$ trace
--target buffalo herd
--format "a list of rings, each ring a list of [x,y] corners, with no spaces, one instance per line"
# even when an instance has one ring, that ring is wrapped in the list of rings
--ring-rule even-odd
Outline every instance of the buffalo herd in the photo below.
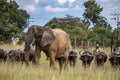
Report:
[[[120,53],[118,52],[112,52],[111,55],[108,56],[107,53],[103,52],[97,52],[94,54],[91,52],[87,50],[85,50],[81,52],[80,51],[78,55],[78,52],[74,50],[70,50],[72,51],[69,51],[68,62],[71,67],[75,67],[76,66],[76,62],[79,55],[79,58],[81,61],[84,68],[85,68],[89,67],[92,61],[94,60],[94,62],[96,65],[96,66],[100,67],[104,66],[104,65],[107,60],[108,59],[112,67],[119,67],[120,65]],[[19,49],[17,50],[12,50],[8,51],[8,53],[3,49],[0,48],[0,61],[6,61],[8,60],[12,62],[16,61],[19,62],[23,62],[21,63],[25,62],[25,52]],[[30,48],[29,55],[29,61],[31,61],[34,65],[35,61],[35,54],[34,56],[35,50],[31,49]],[[108,58],[109,56],[109,60]]]
[[[10,60],[8,61],[15,62],[13,61],[21,62],[19,61],[24,62],[25,60],[25,52],[19,49],[17,50],[11,50],[7,53],[5,50],[0,48],[0,60],[3,61]],[[30,49],[29,54],[29,60],[34,63],[34,55],[35,51],[32,49]]]

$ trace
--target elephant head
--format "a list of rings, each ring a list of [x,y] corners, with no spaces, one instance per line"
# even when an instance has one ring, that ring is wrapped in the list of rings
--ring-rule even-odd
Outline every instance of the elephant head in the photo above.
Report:
[[[36,44],[34,45],[38,45],[37,42],[38,44],[39,42],[39,46],[43,47],[47,45],[48,44],[49,44],[54,40],[56,36],[55,35],[50,28],[42,26],[40,26],[34,25],[30,27],[27,33],[27,35],[25,43],[25,47],[24,51],[29,51],[31,46],[35,41]]]
[[[51,29],[46,27],[42,27],[43,29],[43,30],[36,33],[34,35],[36,46],[38,42],[40,47],[44,47],[52,42],[56,37],[52,30]]]

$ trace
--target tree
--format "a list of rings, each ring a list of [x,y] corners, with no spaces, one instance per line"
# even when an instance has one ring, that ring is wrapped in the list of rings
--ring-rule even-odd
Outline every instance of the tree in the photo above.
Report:
[[[98,23],[98,20],[101,19],[100,14],[103,9],[104,8],[100,7],[101,6],[97,4],[95,0],[89,0],[85,2],[84,1],[85,12],[83,14],[84,19],[88,21],[93,23],[93,25],[97,25],[95,24]]]
[[[103,9],[100,5],[97,4],[95,0],[89,0],[85,2],[84,1],[85,11],[83,14],[84,19],[85,23],[87,20],[87,22],[91,22],[93,25],[92,29],[93,31],[96,35],[96,40],[95,38],[93,39],[97,41],[95,42],[97,42],[104,46],[105,44],[105,42],[110,42],[110,38],[111,34],[110,36],[112,28],[111,27],[108,23],[106,18],[100,15]]]
[[[113,44],[117,47],[119,47],[120,45],[120,28],[118,26],[118,30],[116,27],[113,31]],[[118,40],[117,41],[117,39],[118,39]]]
[[[27,20],[29,17],[29,15],[25,10],[19,9],[19,5],[14,1],[9,0],[11,1],[9,2],[6,0],[0,0],[0,15],[1,13],[0,18],[0,40],[1,38],[0,42],[6,42],[4,43],[10,42],[10,41],[13,36],[17,36],[15,35],[19,33],[21,34],[24,29],[25,29],[27,24]]]

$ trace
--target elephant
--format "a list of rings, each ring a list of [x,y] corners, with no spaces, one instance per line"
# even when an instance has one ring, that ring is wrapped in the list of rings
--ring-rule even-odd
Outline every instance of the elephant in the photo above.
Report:
[[[84,51],[83,51],[79,59],[82,60],[82,64],[84,68],[85,68],[89,67],[92,61],[94,56],[93,55],[90,51],[86,50]]]
[[[98,67],[102,67],[105,63],[107,60],[107,54],[104,52],[97,52],[95,55],[95,61]]]
[[[55,61],[58,60],[60,71],[61,71],[63,67],[66,68],[67,68],[68,63],[68,59],[69,51],[71,45],[70,41],[69,36],[66,32],[62,30],[57,28],[55,29],[53,29],[49,27],[36,25],[32,25],[28,30],[27,35],[25,42],[25,49],[24,47],[25,55],[25,61],[26,65],[29,65],[28,53],[30,49],[32,44],[36,45],[35,46],[35,64],[38,65],[39,65],[39,59],[41,58],[41,54],[40,54],[42,50],[46,55],[48,58],[49,56],[50,63],[50,67],[54,69],[55,69]]]
[[[71,66],[75,67],[77,59],[77,57],[78,53],[76,51],[72,50],[69,52],[68,60],[69,59],[70,66]]]

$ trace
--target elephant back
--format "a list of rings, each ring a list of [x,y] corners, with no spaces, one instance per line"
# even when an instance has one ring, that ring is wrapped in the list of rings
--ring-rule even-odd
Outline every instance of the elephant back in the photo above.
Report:
[[[65,53],[66,50],[70,51],[69,50],[71,45],[70,42],[69,35],[64,31],[60,29],[52,29],[52,30],[56,36],[56,39],[55,39],[57,46],[56,45],[58,52],[57,50],[58,54],[57,52],[57,57],[60,57],[66,55],[67,55],[68,57],[69,53]],[[60,54],[63,53],[65,54]]]

